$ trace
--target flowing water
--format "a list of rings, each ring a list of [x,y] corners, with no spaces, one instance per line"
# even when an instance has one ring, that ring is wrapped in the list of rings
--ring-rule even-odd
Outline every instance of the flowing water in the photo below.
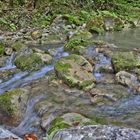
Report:
[[[29,83],[34,80],[38,79],[44,76],[50,71],[54,69],[54,61],[52,64],[48,65],[47,65],[43,67],[39,70],[38,71],[28,72],[29,71],[22,72],[22,71],[13,75],[11,78],[4,82],[0,83],[0,93],[2,93],[6,91],[14,88],[21,87]],[[64,52],[63,47],[63,46],[56,48],[54,53],[52,54],[55,59],[53,60],[55,61],[61,58],[62,57],[68,56],[70,54],[66,52]],[[14,53],[7,59],[5,66],[1,68],[0,69],[1,70],[7,70],[12,69],[16,67],[13,63],[14,57],[15,56]]]
[[[73,108],[74,110],[78,103],[81,104],[81,99],[84,104],[85,102],[84,108],[81,108],[81,112],[83,111],[86,115],[91,114],[97,114],[101,116],[109,118],[108,122],[112,122],[110,120],[114,121],[113,120],[115,119],[122,122],[124,121],[129,127],[131,126],[140,129],[138,122],[140,118],[140,95],[131,93],[131,91],[128,92],[133,96],[122,99],[121,99],[115,102],[114,104],[110,105],[100,105],[95,108],[94,108],[90,104],[89,99],[87,102],[87,97],[82,99],[80,94],[78,99],[76,96],[78,95],[73,96],[74,94],[70,97],[67,97],[66,106],[68,109],[68,106],[74,106]],[[8,78],[7,80],[0,82],[0,93],[3,93],[8,90],[19,87],[23,87],[28,84],[35,80],[36,80],[44,76],[50,71],[54,69],[54,65],[55,61],[56,61],[62,57],[68,56],[69,54],[70,53],[64,51],[63,44],[58,45],[39,46],[42,50],[47,51],[53,48],[53,52],[52,50],[51,54],[53,57],[54,61],[49,65],[44,66],[40,70],[36,71],[28,72],[30,71],[19,71]],[[97,40],[101,40],[101,39],[110,43],[112,43],[119,47],[124,48],[139,48],[140,46],[140,29],[130,29],[125,31],[119,32],[110,32],[96,38]],[[30,126],[30,124],[34,121],[39,119],[37,115],[33,110],[33,106],[38,102],[44,98],[43,94],[34,97],[28,101],[27,108],[24,118],[21,123],[17,127],[13,129],[13,132],[15,132],[20,135],[21,135],[29,131],[35,131],[37,132],[36,128]],[[89,47],[87,50],[87,54],[93,56],[91,55],[95,55],[98,59],[93,73],[97,80],[98,82],[104,75],[104,73],[99,72],[99,67],[110,65],[111,65],[111,59],[101,53],[96,54],[94,51],[95,46],[93,47]],[[15,56],[14,52],[7,60],[4,66],[0,68],[0,71],[12,69],[17,67],[13,64],[13,63]],[[110,83],[109,88],[105,85],[100,85],[104,87],[103,88],[103,89],[107,89],[107,92],[113,92],[117,90]],[[86,108],[85,110],[83,109]]]

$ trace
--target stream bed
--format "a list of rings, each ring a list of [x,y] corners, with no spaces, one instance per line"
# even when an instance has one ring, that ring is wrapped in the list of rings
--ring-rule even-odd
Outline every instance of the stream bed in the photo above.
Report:
[[[49,77],[54,74],[54,66],[56,61],[63,57],[67,57],[71,54],[65,51],[64,50],[64,44],[60,44],[56,45],[47,45],[37,47],[44,51],[48,50],[50,48],[54,50],[52,54],[53,60],[51,64],[45,65],[36,71],[25,71],[17,70],[5,79],[0,77],[0,95],[7,91],[17,88],[23,88],[29,90],[30,94],[27,104],[27,108],[20,123],[16,126],[4,125],[9,129],[16,134],[22,137],[25,133],[32,132],[36,133],[40,136],[44,135],[49,124],[55,117],[60,116],[68,112],[75,112],[92,119],[97,123],[106,124],[110,124],[140,129],[140,92],[135,92],[128,87],[122,85],[115,82],[115,75],[112,69],[110,68],[112,63],[111,58],[100,52],[98,53],[94,52],[96,47],[91,45],[87,50],[87,55],[96,57],[96,62],[94,68],[93,74],[97,81],[96,87],[93,90],[94,96],[97,98],[92,98],[89,94],[84,91],[69,87],[61,82],[61,79],[58,83],[54,82],[49,82]],[[121,32],[106,33],[104,36],[100,36],[95,39],[99,40],[103,40],[107,42],[115,45],[121,48],[127,48],[131,49],[140,47],[140,29],[130,29],[125,31]],[[16,69],[16,66],[14,65],[15,53],[12,53],[12,55],[7,57],[4,67],[0,67],[0,72],[10,70]],[[109,67],[110,72],[100,72],[99,69],[101,67]]]

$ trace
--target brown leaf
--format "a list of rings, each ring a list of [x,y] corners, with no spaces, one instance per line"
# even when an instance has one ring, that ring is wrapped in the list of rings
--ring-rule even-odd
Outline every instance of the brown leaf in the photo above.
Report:
[[[24,140],[38,140],[37,135],[34,133],[29,133],[24,135]]]

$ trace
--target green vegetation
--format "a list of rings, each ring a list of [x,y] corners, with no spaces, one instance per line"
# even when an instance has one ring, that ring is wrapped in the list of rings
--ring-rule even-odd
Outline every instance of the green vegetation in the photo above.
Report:
[[[14,49],[12,50],[18,51],[22,48],[26,46],[25,45],[19,41],[15,42],[14,42],[11,47]]]
[[[25,27],[29,26],[34,27],[45,27],[51,24],[53,20],[56,16],[61,14],[68,22],[68,24],[74,24],[78,26],[88,22],[99,16],[99,17],[112,16],[116,18],[122,19],[131,23],[134,18],[139,18],[140,16],[140,0],[95,0],[97,1],[89,0],[55,0],[35,0],[31,1],[31,0],[27,1],[23,0],[10,0],[8,1],[1,1],[0,4],[0,12],[2,16],[0,19],[0,26],[2,30],[16,30]],[[103,30],[102,26],[101,29],[97,26],[91,26],[90,30],[101,33]],[[120,30],[122,26],[117,26],[113,28],[116,30]],[[8,10],[9,7],[12,7],[12,9]]]
[[[13,116],[15,111],[16,111],[16,108],[12,102],[14,95],[17,94],[15,95],[22,94],[24,91],[21,89],[16,89],[6,92],[5,93],[0,95],[0,106],[1,108],[0,113],[4,113],[5,115],[10,116],[10,115]]]
[[[133,53],[131,52],[117,52],[113,55],[112,60],[112,62],[115,72],[118,72],[122,70],[131,70],[137,67],[138,63]]]
[[[16,58],[15,62],[14,62],[17,67],[18,68],[22,70],[28,70],[32,71],[33,70],[37,70],[43,63],[41,59],[38,55],[34,54],[29,54],[31,55],[26,55],[20,56]]]

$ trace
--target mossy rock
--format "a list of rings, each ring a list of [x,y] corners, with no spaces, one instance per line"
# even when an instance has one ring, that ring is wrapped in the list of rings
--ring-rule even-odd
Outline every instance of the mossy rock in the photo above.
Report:
[[[17,67],[18,68],[22,70],[32,70],[30,71],[35,70],[36,70],[40,68],[43,63],[40,57],[36,54],[28,54],[30,55],[25,55],[17,57],[14,62]]]
[[[3,42],[0,42],[0,56],[4,54],[5,46]]]
[[[104,25],[104,21],[102,16],[97,16],[93,18],[87,22],[87,28],[91,33],[95,33],[100,34],[104,32],[104,27],[103,29]]]
[[[87,40],[92,38],[92,35],[89,31],[85,30],[81,30],[77,32],[71,37],[71,41],[73,39],[82,39]]]
[[[18,41],[17,41],[13,43],[11,47],[12,47],[13,50],[18,51],[22,48],[26,47],[22,42]]]
[[[83,54],[84,53],[87,46],[93,43],[92,42],[91,40],[83,39],[70,39],[64,46],[64,50],[67,51],[69,51],[76,54]]]
[[[0,122],[3,123],[7,123],[5,124],[9,123],[16,124],[21,120],[22,116],[25,112],[26,107],[29,93],[27,90],[20,88],[16,88],[18,89],[14,89],[4,93],[0,95]]]
[[[124,70],[127,70],[128,71],[133,69],[137,67],[138,63],[138,61],[136,59],[135,54],[134,56],[133,52],[117,52],[113,54],[112,59],[112,64],[114,68],[114,71],[117,72]]]
[[[56,62],[55,67],[55,71],[57,76],[61,79],[67,84],[71,87],[78,87],[80,89],[86,89],[88,87],[92,88],[94,85],[96,80],[92,73],[93,69],[90,63],[83,57],[79,55],[73,54],[71,55],[61,59],[60,60]]]
[[[85,117],[80,114],[76,113],[67,113],[63,115],[54,119],[51,123],[50,127],[47,132],[49,133],[47,134],[50,134],[55,131],[57,130],[57,131],[61,129],[68,128],[74,126],[88,125],[88,124],[92,125],[93,124],[97,124],[93,121],[92,121],[89,119]]]

